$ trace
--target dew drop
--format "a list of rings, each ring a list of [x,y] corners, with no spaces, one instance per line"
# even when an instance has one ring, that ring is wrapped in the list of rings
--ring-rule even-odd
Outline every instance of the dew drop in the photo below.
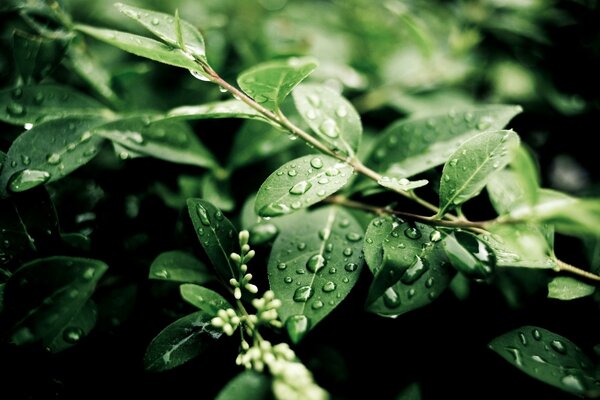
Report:
[[[305,181],[301,181],[297,183],[289,190],[289,194],[300,195],[305,194],[312,186],[311,182]]]
[[[566,387],[579,393],[583,392],[587,389],[586,388],[580,378],[574,375],[569,374],[569,375],[564,376],[561,380],[561,381]]]
[[[300,251],[304,250],[306,247],[307,246],[306,243],[302,242],[300,242],[299,244],[298,242],[297,249]]]
[[[434,242],[438,242],[441,240],[442,236],[441,232],[437,231],[438,230],[434,230],[430,233],[429,237],[430,241],[436,243]]]
[[[24,106],[18,103],[11,102],[6,106],[6,110],[9,115],[17,117],[25,115],[26,111]]]
[[[429,288],[433,287],[434,283],[434,279],[433,277],[429,277],[426,281],[425,283],[425,287],[428,288]]]
[[[287,214],[292,210],[286,204],[280,203],[274,203],[263,207],[259,212],[261,216],[270,218],[271,217],[276,217],[282,215]]]
[[[312,273],[316,273],[320,270],[326,266],[327,262],[325,258],[320,254],[315,254],[309,258],[306,264],[307,269]]]
[[[295,290],[293,297],[294,302],[307,302],[308,300],[314,293],[313,289],[309,286],[301,286]]]
[[[48,163],[52,165],[56,165],[60,163],[61,161],[61,155],[57,153],[52,153],[48,155],[47,155],[46,159]]]
[[[206,226],[210,226],[210,220],[208,216],[208,212],[207,211],[202,205],[198,204],[196,207],[196,211],[201,223]]]
[[[277,268],[280,270],[285,270],[287,268],[287,264],[282,262],[277,264]]]
[[[318,235],[321,240],[328,240],[331,234],[331,230],[327,228],[325,228],[318,231]]]
[[[293,177],[297,175],[297,171],[294,169],[290,169],[287,174],[289,175],[287,176]]]
[[[347,272],[355,272],[358,268],[358,264],[354,263],[347,263],[344,268]]]
[[[506,349],[513,358],[513,360],[517,366],[521,367],[523,366],[522,357],[520,352],[518,349],[511,347],[507,347]]]
[[[311,120],[314,120],[316,117],[317,116],[315,110],[311,109],[309,109],[306,113],[306,117]]]
[[[312,308],[312,309],[316,310],[321,309],[324,305],[323,301],[317,300],[313,302],[311,306]]]
[[[294,201],[296,202],[292,202],[290,206],[291,206],[292,209],[296,210],[300,209],[302,205],[300,201]]]
[[[317,169],[321,169],[323,166],[323,162],[320,157],[315,157],[310,160],[310,164],[313,168]]]
[[[527,339],[524,333],[523,332],[519,332],[518,334],[520,342],[525,346],[527,345]]]
[[[331,267],[328,272],[333,275],[334,274],[338,271],[337,270],[335,267]]]
[[[400,279],[403,283],[408,284],[412,284],[417,280],[428,270],[428,266],[419,256],[415,256],[415,260],[413,264],[404,272]]]
[[[26,166],[30,164],[31,162],[31,160],[29,156],[25,155],[21,155],[21,160],[22,164]]]
[[[209,82],[210,80],[210,79],[201,73],[197,71],[193,70],[189,70],[192,76],[197,79],[202,81]]]
[[[43,93],[39,92],[34,95],[34,102],[39,105],[40,104],[43,102],[44,98],[44,97]]]
[[[407,238],[415,240],[420,238],[421,236],[421,232],[415,227],[409,227],[404,230],[404,234]]]
[[[346,107],[342,105],[337,108],[335,112],[336,114],[339,118],[343,118],[347,116],[348,115],[348,111]]]
[[[324,190],[318,190],[316,194],[320,197],[324,197],[326,195],[326,191]]]
[[[334,283],[335,282],[329,281],[325,283],[322,288],[323,292],[329,293],[332,292],[336,289],[336,284]]]
[[[325,247],[325,251],[328,253],[331,253],[333,250],[333,243],[329,242],[330,243],[327,243]]]
[[[389,308],[393,308],[398,307],[401,303],[399,294],[391,287],[384,292],[383,299],[385,306]]]
[[[30,169],[26,169],[16,173],[10,178],[9,187],[12,192],[22,192],[40,185],[48,181],[51,177],[50,173],[46,171]]]
[[[352,232],[350,232],[346,234],[346,239],[351,242],[356,242],[361,240],[362,238],[362,236],[358,233]]]
[[[561,354],[566,354],[567,352],[566,346],[565,345],[562,341],[558,340],[552,340],[550,346],[551,344],[552,349]]]
[[[287,284],[289,284],[293,282],[293,278],[289,276],[288,276],[284,278],[284,282]]]
[[[155,276],[156,276],[163,279],[167,279],[169,277],[169,273],[166,269],[162,269],[155,272]]]
[[[63,332],[63,340],[68,343],[70,344],[74,344],[80,341],[81,337],[82,338],[84,333],[82,329],[78,327],[67,327]]]
[[[352,256],[353,252],[352,248],[348,247],[343,250],[343,255],[347,257],[348,257]]]
[[[416,293],[416,290],[413,288],[412,288],[408,290],[407,295],[408,299],[410,299],[414,297]]]
[[[286,329],[293,343],[297,343],[305,336],[308,331],[310,326],[310,322],[308,318],[304,315],[293,315],[288,318],[285,323]]]
[[[158,18],[154,18],[151,20],[151,24],[155,26],[159,25],[159,21]]]
[[[320,99],[317,95],[313,94],[312,94],[308,96],[308,100],[311,105],[315,107],[319,107],[320,105]]]
[[[336,138],[339,136],[338,127],[336,123],[333,119],[326,119],[320,126],[319,128],[322,133],[327,136],[331,138]]]
[[[541,340],[542,336],[539,330],[537,329],[533,329],[532,331],[532,335],[534,339],[538,341]]]

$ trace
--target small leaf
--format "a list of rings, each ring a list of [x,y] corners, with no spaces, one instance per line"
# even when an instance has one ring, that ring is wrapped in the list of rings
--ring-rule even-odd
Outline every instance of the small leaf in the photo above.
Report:
[[[271,174],[261,186],[256,197],[255,210],[262,217],[273,217],[288,214],[317,203],[337,191],[345,185],[353,174],[353,170],[351,166],[327,155],[308,155],[288,162]]]
[[[421,180],[411,181],[406,178],[399,178],[384,176],[377,181],[378,184],[394,191],[407,191],[422,187],[428,184],[428,180],[423,179]]]
[[[440,187],[440,208],[439,215],[443,215],[448,209],[457,207],[478,194],[485,186],[491,174],[505,167],[510,160],[515,149],[519,143],[519,137],[513,131],[493,131],[480,134],[471,138],[461,145],[450,157],[443,170]]]
[[[58,180],[84,165],[96,156],[104,139],[91,135],[90,130],[106,121],[96,118],[71,117],[63,119],[48,121],[35,127],[19,136],[12,144],[8,152],[7,159],[0,175],[0,195],[6,195],[8,189],[13,192],[22,192],[45,183]]]
[[[78,343],[92,331],[96,324],[97,318],[97,309],[95,304],[90,300],[88,300],[75,316],[53,337],[46,338],[44,341],[44,347],[52,353],[57,353],[73,346]]]
[[[244,103],[235,99],[192,106],[182,106],[169,110],[164,117],[166,119],[179,119],[188,120],[205,119],[228,118],[236,118],[253,119],[268,122],[266,118],[260,113]],[[264,125],[260,125],[262,126],[264,130]]]
[[[394,317],[424,306],[434,301],[449,285],[454,273],[441,246],[442,233],[427,225],[418,223],[410,224],[401,221],[383,241],[383,258],[380,266],[371,285],[367,301],[368,310],[380,315]]]
[[[202,284],[209,281],[214,278],[213,274],[209,271],[205,265],[190,254],[182,251],[175,250],[164,252],[157,256],[150,266],[149,277],[151,279],[165,280],[177,282],[186,282]]]
[[[167,14],[130,6],[120,3],[114,5],[124,14],[140,23],[149,31],[168,44],[174,47],[180,47],[180,43],[184,44],[181,49],[206,62],[205,46],[203,37],[196,27],[191,23],[181,20],[177,23],[172,15]],[[179,41],[176,26],[180,26],[180,32],[181,38]]]
[[[273,245],[268,266],[269,283],[277,298],[282,301],[282,305],[278,310],[279,315],[286,325],[289,334],[294,342],[298,341],[345,298],[357,281],[363,264],[362,253],[362,240],[363,232],[360,226],[348,212],[335,206],[329,206],[310,212],[302,211],[286,218],[280,225],[281,231]]]
[[[359,116],[352,104],[332,89],[322,85],[305,84],[297,87],[293,92],[293,96],[297,109],[318,138],[325,142],[331,150],[338,151],[348,156],[353,156],[358,149],[362,134],[362,124]]]
[[[253,67],[239,75],[238,79],[238,83],[242,90],[260,104],[266,108],[273,111],[278,110],[283,101],[295,87],[311,73],[318,65],[313,58],[289,58],[291,59],[266,62]]]
[[[402,178],[407,178],[444,163],[453,152],[466,140],[482,131],[502,129],[512,118],[523,110],[518,106],[511,106],[495,105],[437,115],[425,118],[402,120],[392,125],[382,134],[366,164],[373,169],[386,175]]]
[[[140,36],[120,31],[105,29],[84,25],[76,25],[75,29],[127,52],[162,63],[190,70],[194,74],[199,74],[203,77],[207,76],[201,65],[194,61],[193,57],[187,54],[183,51],[164,44],[155,40]]]
[[[93,130],[94,135],[114,141],[127,149],[139,154],[146,155],[181,164],[187,164],[210,168],[219,168],[214,156],[210,152],[199,140],[187,124],[179,121],[161,120],[154,122],[149,122],[145,117],[134,117],[113,122],[103,125]]]
[[[382,265],[383,259],[383,245],[384,241],[394,229],[394,223],[398,224],[398,220],[394,220],[394,218],[389,216],[382,216],[373,219],[367,228],[365,235],[364,245],[363,250],[366,262],[373,275],[376,275]]]
[[[10,331],[12,342],[18,345],[42,340],[46,345],[50,345],[59,333],[69,325],[71,321],[77,321],[76,317],[91,296],[97,283],[108,268],[103,262],[91,259],[56,256],[37,260],[25,264],[14,273],[6,284],[4,296],[5,308],[1,325]],[[76,327],[82,330],[81,338],[86,330],[88,325]]]
[[[595,286],[585,283],[570,277],[564,277],[560,276],[555,278],[548,283],[548,298],[552,298],[560,300],[572,300],[588,296],[593,294],[595,290]]]
[[[228,383],[219,393],[216,398],[216,400],[268,400],[272,399],[271,388],[271,380],[265,375],[251,370],[247,370],[240,373],[230,381]]]
[[[199,241],[217,272],[223,282],[227,282],[232,278],[238,278],[238,271],[236,266],[230,259],[230,254],[234,252],[240,253],[237,230],[218,208],[205,200],[192,198],[187,200],[188,211],[197,235]]]
[[[541,328],[530,326],[526,326],[501,335],[490,342],[489,347],[510,363],[532,377],[573,394],[593,397],[600,392],[600,385],[594,374],[594,366],[590,359],[574,344],[563,337]]]
[[[233,308],[231,304],[224,298],[221,295],[214,291],[198,285],[190,284],[184,284],[180,286],[180,291],[182,298],[191,304],[199,308],[199,309],[212,316],[216,316],[217,312],[221,309]]]
[[[0,103],[7,106],[0,108],[0,120],[9,123],[17,125],[31,124],[36,126],[44,121],[72,116],[100,116],[104,115],[108,116],[113,113],[95,100],[64,86],[52,84],[41,84],[18,87],[0,91]]]
[[[149,345],[144,356],[144,365],[146,370],[156,372],[168,370],[179,366],[196,357],[208,348],[214,345],[214,341],[220,338],[222,333],[219,329],[212,327],[210,320],[213,317],[203,311],[198,311],[177,320],[169,325],[156,336]]]

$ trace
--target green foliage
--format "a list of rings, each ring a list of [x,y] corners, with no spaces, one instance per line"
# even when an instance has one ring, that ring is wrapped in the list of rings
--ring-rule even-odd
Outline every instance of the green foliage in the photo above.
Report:
[[[595,286],[585,283],[569,277],[555,277],[548,285],[548,297],[560,300],[571,300],[591,295],[595,290]]]
[[[265,375],[252,371],[243,371],[234,378],[221,390],[215,400],[257,400],[270,399],[271,397],[270,381]]]
[[[177,282],[202,284],[213,279],[213,275],[204,264],[188,253],[176,250],[159,254],[150,266],[148,277],[151,279],[164,280]]]
[[[197,307],[206,313],[212,316],[216,316],[219,309],[223,309],[232,308],[232,307],[227,300],[217,293],[204,287],[192,284],[185,284],[180,286],[180,290],[182,298],[191,304]]]

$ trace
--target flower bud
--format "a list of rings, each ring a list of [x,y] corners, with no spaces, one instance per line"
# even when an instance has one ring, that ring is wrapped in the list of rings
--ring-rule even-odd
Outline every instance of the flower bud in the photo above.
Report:
[[[222,327],[224,324],[224,323],[223,319],[219,318],[220,317],[215,317],[211,319],[211,325],[218,328]]]
[[[242,262],[241,261],[241,256],[239,254],[235,253],[231,253],[230,255],[230,259],[235,262],[238,263]]]
[[[236,287],[234,290],[234,296],[237,300],[241,299],[242,295],[241,290],[239,287]]]
[[[241,248],[242,254],[245,254],[249,252],[250,250],[250,246],[247,244],[243,244]]]
[[[247,291],[248,289],[248,292],[255,294],[258,292],[258,287],[255,285],[248,283],[244,286]]]
[[[247,244],[249,239],[249,233],[247,230],[244,230],[240,231],[238,236],[239,238],[240,245],[243,246]]]
[[[255,250],[252,250],[248,251],[244,258],[246,263],[247,262],[250,261],[255,255],[256,254]]]

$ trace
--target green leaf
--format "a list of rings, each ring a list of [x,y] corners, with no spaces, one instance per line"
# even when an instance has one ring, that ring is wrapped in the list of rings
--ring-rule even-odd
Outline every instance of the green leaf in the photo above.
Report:
[[[384,241],[394,229],[394,222],[398,223],[399,221],[390,216],[381,216],[372,220],[366,230],[363,250],[366,262],[373,275],[376,275],[383,261],[383,245]]]
[[[383,316],[394,317],[422,307],[434,301],[448,286],[455,273],[449,265],[448,259],[441,245],[442,233],[427,225],[416,223],[408,223],[400,221],[399,225],[395,226],[393,230],[383,241],[383,258],[370,288],[367,302],[368,310]]]
[[[218,208],[205,200],[192,198],[187,200],[188,211],[197,235],[199,241],[217,272],[223,282],[227,282],[232,278],[238,278],[238,272],[237,267],[230,259],[230,254],[234,252],[240,253],[237,230]]]
[[[196,27],[192,24],[183,20],[175,21],[174,17],[168,14],[162,13],[140,8],[134,7],[120,3],[114,5],[124,14],[140,23],[149,31],[165,42],[173,47],[180,47],[181,41],[183,45],[182,50],[186,51],[197,58],[206,62],[205,46],[203,37]],[[181,40],[178,40],[176,25],[180,25]]]
[[[267,178],[258,191],[255,203],[255,210],[261,217],[273,217],[288,214],[317,203],[337,191],[345,185],[353,174],[353,170],[351,166],[327,155],[307,155],[288,162],[279,168]]]
[[[560,300],[572,300],[588,296],[593,294],[595,290],[595,286],[585,283],[570,277],[564,277],[560,276],[555,278],[548,283],[548,298],[552,298]]]
[[[484,280],[490,277],[494,272],[496,265],[496,256],[492,248],[486,242],[481,240],[475,235],[469,232],[455,230],[444,237],[442,244],[448,258],[452,266],[467,277],[478,280]]]
[[[490,176],[496,171],[505,167],[510,160],[515,149],[519,144],[519,138],[517,134],[511,131],[491,131],[482,133],[471,138],[462,144],[450,157],[443,170],[440,188],[440,208],[439,215],[443,215],[449,209],[458,207],[468,200],[478,195],[485,186]]]
[[[130,53],[162,63],[190,70],[194,74],[200,74],[205,80],[205,73],[202,67],[183,51],[164,44],[153,39],[120,31],[107,29],[97,28],[85,25],[75,25],[74,28],[86,34]]]
[[[25,264],[14,273],[6,284],[4,296],[5,309],[1,326],[9,329],[12,342],[18,345],[42,340],[47,346],[53,343],[59,333],[64,331],[66,327],[80,328],[82,338],[88,326],[93,324],[86,324],[79,326],[70,325],[71,322],[82,321],[78,315],[92,294],[97,283],[108,268],[103,262],[97,260],[82,258],[56,256],[47,258],[35,260]],[[76,342],[75,338],[71,336],[69,340]],[[56,341],[57,348],[62,347]]]
[[[7,106],[0,108],[0,120],[14,125],[33,124],[30,126],[36,126],[42,122],[48,120],[76,116],[111,116],[112,112],[95,100],[64,86],[53,84],[39,84],[8,89],[0,91],[0,103]]]
[[[94,135],[111,140],[136,153],[150,156],[164,160],[181,164],[188,164],[208,168],[219,168],[214,156],[210,152],[200,141],[186,123],[178,121],[162,120],[151,122],[145,117],[135,117],[112,122],[101,126],[93,130]]]
[[[223,333],[217,328],[212,327],[210,320],[213,317],[203,311],[198,311],[177,320],[169,325],[163,330],[152,340],[147,349],[144,358],[144,365],[146,370],[156,372],[168,370],[179,366],[196,357],[208,348],[214,346],[214,341],[220,338]]]
[[[299,212],[281,222],[281,232],[273,244],[268,265],[268,271],[270,287],[282,302],[282,306],[278,310],[279,315],[285,324],[292,341],[297,342],[322,319],[334,309],[348,294],[357,281],[363,264],[362,251],[362,241],[363,231],[354,218],[346,210],[333,206],[329,206],[310,212]]]
[[[422,398],[421,389],[419,383],[415,382],[410,384],[401,391],[395,398],[395,400],[421,400]]]
[[[206,173],[202,178],[201,187],[202,198],[211,203],[218,208],[225,211],[232,211],[235,207],[235,200],[232,195],[230,186],[230,182],[227,177],[221,178],[212,173]]]
[[[386,175],[402,178],[407,178],[442,164],[447,161],[450,155],[465,141],[471,137],[483,131],[502,129],[515,115],[521,112],[521,107],[496,105],[449,113],[423,118],[404,120],[395,123],[385,130],[376,144],[366,164],[373,169]]]
[[[53,353],[57,353],[73,346],[78,343],[91,332],[96,325],[97,319],[97,309],[95,304],[89,299],[75,316],[67,323],[63,329],[59,330],[54,337],[44,338],[44,347],[49,351]]]
[[[309,58],[291,58],[289,59],[266,62],[253,67],[240,74],[237,81],[243,91],[264,107],[272,111],[277,111],[284,100],[294,88],[310,74],[317,66],[316,60]]]
[[[26,83],[38,81],[49,75],[52,71],[61,61],[64,55],[66,48],[66,42],[55,39],[48,39],[41,36],[35,36],[19,30],[15,30],[13,34],[13,52],[16,66],[19,71],[21,77]]]
[[[600,392],[600,385],[595,377],[594,366],[590,359],[575,344],[563,337],[541,328],[530,326],[526,326],[501,335],[490,342],[489,347],[510,363],[530,376],[548,384],[559,388],[570,393],[581,396],[596,394]]]
[[[48,121],[33,128],[20,135],[12,144],[8,152],[6,162],[0,174],[0,195],[6,194],[8,190],[15,192],[25,191],[42,184],[60,179],[88,162],[96,156],[104,139],[91,135],[90,130],[106,121],[96,118],[71,117],[63,119]]]
[[[187,120],[206,119],[229,118],[238,118],[258,120],[268,122],[268,120],[260,113],[244,103],[236,99],[232,99],[223,101],[191,106],[181,106],[168,111],[164,118],[171,119],[182,119]],[[264,125],[260,126],[264,129]]]
[[[291,140],[281,131],[273,127],[266,126],[262,123],[254,121],[247,121],[236,134],[229,158],[228,165],[230,169],[239,168],[260,161],[268,157],[281,153],[295,144],[295,142]]]
[[[191,304],[199,308],[199,309],[212,316],[216,316],[217,312],[221,309],[233,308],[231,304],[224,298],[221,295],[214,291],[198,285],[190,284],[184,284],[180,286],[180,291],[182,298]]]
[[[203,263],[190,254],[186,252],[176,250],[174,251],[169,251],[159,254],[150,266],[149,277],[151,279],[165,280],[186,283],[188,282],[202,284],[215,278]]]
[[[230,381],[228,383],[219,393],[216,398],[216,400],[268,400],[272,399],[271,388],[271,380],[265,375],[251,370],[247,370],[240,373]]]
[[[402,178],[398,179],[393,177],[384,176],[376,182],[382,186],[395,191],[407,191],[422,187],[428,184],[430,181],[423,179],[421,180],[411,181],[406,178]]]
[[[333,90],[323,85],[305,84],[297,87],[293,92],[293,96],[297,109],[318,138],[325,142],[331,150],[338,151],[348,156],[353,156],[358,149],[363,131],[360,117],[350,102]]]

